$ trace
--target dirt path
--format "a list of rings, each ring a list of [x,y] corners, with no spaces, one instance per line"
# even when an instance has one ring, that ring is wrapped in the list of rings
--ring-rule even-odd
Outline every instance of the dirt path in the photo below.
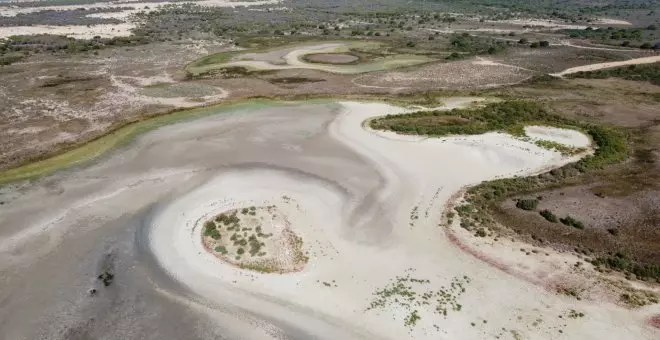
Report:
[[[622,66],[642,64],[649,64],[653,63],[660,62],[660,55],[654,55],[656,56],[645,57],[632,59],[623,61],[611,62],[599,63],[569,68],[558,73],[549,74],[556,77],[563,77],[563,76],[579,72],[583,72],[594,71],[602,69],[611,68]]]

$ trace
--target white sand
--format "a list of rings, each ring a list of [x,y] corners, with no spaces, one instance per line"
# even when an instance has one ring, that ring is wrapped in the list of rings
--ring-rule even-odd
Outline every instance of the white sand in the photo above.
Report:
[[[570,147],[583,148],[591,145],[591,141],[589,137],[578,131],[574,130],[551,127],[543,126],[528,126],[524,128],[525,134],[533,140],[543,140],[550,141],[565,145]]]
[[[403,113],[405,109],[384,104],[341,102],[341,114],[328,127],[331,136],[352,149],[374,165],[384,180],[380,189],[366,197],[354,197],[355,193],[315,177],[278,170],[258,169],[229,171],[175,201],[156,214],[151,226],[150,243],[154,255],[161,266],[179,281],[210,302],[241,307],[270,319],[284,320],[322,339],[456,339],[513,338],[512,329],[524,339],[649,339],[654,336],[642,327],[644,315],[607,304],[578,301],[553,293],[504,273],[462,252],[447,241],[445,228],[438,227],[445,202],[461,187],[489,179],[534,173],[552,166],[560,166],[571,159],[502,133],[490,133],[478,136],[432,139],[365,130],[362,123],[372,117],[390,113]],[[283,275],[253,273],[228,266],[203,250],[199,237],[201,223],[206,217],[231,208],[280,201],[283,194],[291,198],[290,204],[278,203],[278,207],[289,216],[293,230],[303,238],[311,260],[302,272]],[[464,306],[461,312],[450,312],[446,318],[432,311],[430,306],[415,307],[422,318],[412,330],[403,326],[403,319],[409,311],[392,307],[364,312],[375,292],[397,276],[404,276],[409,267],[414,269],[413,278],[430,279],[432,287],[449,284],[452,278],[467,275],[472,281],[458,301]],[[530,133],[582,146],[586,137],[546,128],[532,127]],[[585,312],[586,316],[578,320],[557,317],[571,309]],[[462,98],[447,101],[446,109],[469,104],[474,99]],[[337,287],[324,287],[321,283],[335,280]],[[411,211],[417,211],[420,218],[410,221]]]
[[[596,22],[599,24],[608,25],[620,25],[631,26],[632,24],[631,22],[623,20],[610,18],[598,18]]]
[[[542,27],[546,29],[556,30],[565,29],[585,29],[588,27],[584,25],[565,24],[565,23],[550,20],[530,19],[506,19],[508,20],[488,21],[485,22],[492,23],[506,23],[516,25],[525,26]]]
[[[645,57],[632,59],[623,61],[611,62],[599,63],[569,68],[558,73],[551,74],[552,76],[561,77],[565,75],[571,74],[579,72],[585,72],[592,71],[609,68],[632,65],[643,64],[648,64],[660,62],[660,54],[655,56]]]
[[[135,10],[153,10],[166,5],[175,4],[182,4],[174,2],[164,2],[154,3],[134,1],[128,2],[99,2],[91,4],[79,5],[63,5],[53,6],[31,7],[18,7],[0,8],[0,16],[15,16],[22,13],[30,13],[51,10],[57,11],[72,10],[76,10],[80,8],[84,8],[88,9],[92,8],[96,9],[111,8],[120,8],[131,7]],[[198,6],[217,7],[257,6],[261,5],[278,4],[280,0],[241,1],[218,0],[203,0],[194,2]]]
[[[120,24],[103,24],[86,26],[82,25],[66,25],[60,26],[44,25],[22,26],[14,26],[0,27],[0,38],[5,38],[16,35],[37,35],[41,34],[62,35],[82,39],[90,39],[97,35],[105,38],[109,38],[119,36],[127,36],[131,34],[131,30],[135,27],[135,24],[129,23],[122,23]]]

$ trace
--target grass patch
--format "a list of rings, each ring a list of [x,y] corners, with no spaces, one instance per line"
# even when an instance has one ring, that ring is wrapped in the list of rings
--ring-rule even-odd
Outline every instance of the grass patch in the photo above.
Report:
[[[517,136],[524,136],[524,126],[535,124],[564,127],[573,125],[572,121],[549,113],[540,105],[533,102],[523,101],[507,101],[503,102],[491,103],[482,107],[476,108],[445,110],[422,111],[399,115],[388,115],[371,121],[371,127],[375,129],[388,130],[405,134],[417,134],[433,136],[468,135],[473,135],[496,131],[507,132]]]

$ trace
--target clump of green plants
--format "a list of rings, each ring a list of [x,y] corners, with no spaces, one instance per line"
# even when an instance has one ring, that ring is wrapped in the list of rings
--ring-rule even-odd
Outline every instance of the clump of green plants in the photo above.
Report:
[[[567,287],[569,288],[563,288],[559,289],[559,293],[563,293],[565,295],[573,297],[577,299],[577,300],[581,300],[580,292],[575,288],[571,287]]]
[[[610,256],[598,257],[589,261],[598,268],[602,267],[621,272],[626,273],[627,276],[633,275],[640,280],[654,280],[660,284],[660,265],[643,264],[627,257],[621,253],[617,253]]]
[[[579,229],[584,229],[585,227],[583,223],[581,221],[577,220],[569,215],[565,216],[567,217],[561,218],[559,220],[560,222],[565,225],[573,227]]]
[[[461,311],[462,305],[458,303],[458,299],[466,290],[465,285],[469,283],[470,279],[466,276],[453,278],[448,287],[442,286],[437,290],[432,288],[430,280],[426,279],[418,279],[411,276],[412,269],[409,268],[407,276],[398,276],[389,282],[385,287],[374,292],[374,299],[369,305],[366,310],[368,311],[373,309],[384,308],[391,306],[408,310],[409,314],[404,320],[404,325],[408,327],[414,326],[421,317],[416,307],[430,306],[438,314],[445,316],[451,311]]]
[[[535,199],[519,199],[516,203],[516,207],[520,209],[525,210],[531,211],[536,209],[539,203],[539,200]]]
[[[550,222],[554,223],[558,222],[558,220],[557,216],[553,214],[550,210],[545,209],[539,212],[539,214],[545,219]]]
[[[556,142],[544,140],[539,140],[535,141],[536,145],[545,149],[551,150],[555,150],[563,155],[567,156],[576,155],[587,150],[584,148],[577,148],[564,145]]]
[[[582,312],[579,312],[573,309],[570,309],[567,316],[570,318],[571,318],[575,319],[584,317],[586,315]]]
[[[415,310],[407,316],[404,320],[404,326],[409,327],[415,326],[417,323],[421,318],[419,315],[417,310]]]
[[[226,226],[232,225],[240,223],[240,219],[237,215],[237,211],[235,211],[228,215],[226,214],[220,214],[215,218],[215,222],[224,224]]]
[[[651,304],[655,304],[659,302],[657,295],[651,292],[647,291],[639,291],[635,292],[622,293],[620,296],[620,301],[632,307],[642,307]]]
[[[226,255],[228,252],[225,246],[219,245],[214,248],[215,252],[220,253],[222,255]]]

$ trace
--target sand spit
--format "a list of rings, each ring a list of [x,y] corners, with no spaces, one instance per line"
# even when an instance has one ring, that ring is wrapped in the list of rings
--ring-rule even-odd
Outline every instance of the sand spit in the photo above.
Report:
[[[545,140],[555,142],[566,146],[578,148],[584,148],[591,145],[591,140],[586,135],[574,130],[542,126],[528,126],[524,128],[525,134],[533,140]]]
[[[656,339],[658,333],[646,325],[650,310],[628,310],[608,303],[572,300],[502,271],[454,246],[441,217],[446,203],[462,188],[484,180],[533,173],[575,160],[502,133],[436,139],[371,131],[362,123],[376,116],[414,111],[381,103],[340,102],[322,102],[257,105],[159,129],[89,166],[62,172],[21,188],[4,188],[0,197],[6,203],[0,216],[0,253],[0,297],[5,299],[0,315],[8,338],[52,338],[66,327],[80,329],[79,318],[98,320],[86,327],[107,337],[176,339],[189,332],[185,338],[274,339],[471,339],[500,338],[545,339]],[[202,222],[223,211],[250,206],[274,205],[287,217],[291,229],[301,237],[308,262],[301,271],[279,275],[239,269],[221,261],[205,250],[201,240]],[[91,296],[86,292],[108,250],[113,254],[117,284]],[[579,145],[586,137],[536,126],[529,132]],[[446,98],[444,109],[469,105],[480,98]],[[390,299],[387,292],[412,292],[416,293],[408,305]],[[571,319],[571,309],[584,313],[583,317]]]
[[[592,71],[623,66],[643,64],[650,64],[660,62],[660,54],[655,56],[645,57],[631,59],[629,60],[613,62],[609,62],[592,64],[569,68],[558,73],[550,74],[556,77],[560,77],[571,74],[581,72],[587,72]]]

